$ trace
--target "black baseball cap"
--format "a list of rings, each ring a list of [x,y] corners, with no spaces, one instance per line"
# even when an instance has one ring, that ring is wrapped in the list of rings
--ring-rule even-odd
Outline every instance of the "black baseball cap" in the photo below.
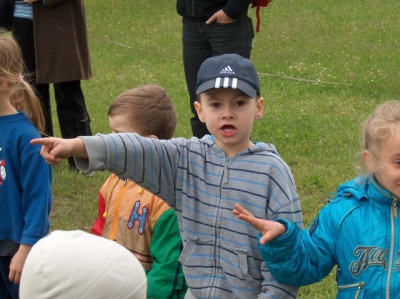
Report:
[[[197,78],[196,94],[199,94],[211,89],[226,88],[238,89],[243,92],[251,98],[255,98],[256,94],[260,95],[260,85],[256,69],[251,61],[237,54],[223,54],[223,55],[211,57],[205,60],[200,67]]]

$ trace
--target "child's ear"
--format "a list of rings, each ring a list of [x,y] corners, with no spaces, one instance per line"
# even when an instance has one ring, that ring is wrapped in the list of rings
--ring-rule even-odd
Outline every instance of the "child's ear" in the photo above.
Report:
[[[374,163],[373,160],[373,156],[371,152],[367,150],[364,150],[362,153],[362,159],[365,166],[368,172],[372,172],[374,171],[373,167]]]
[[[7,85],[7,81],[5,77],[3,76],[1,77],[0,78],[0,88],[6,88],[8,84]]]
[[[256,109],[255,117],[253,117],[257,120],[261,119],[262,115],[263,115],[264,107],[264,99],[263,97],[259,97],[255,99],[256,101]]]
[[[202,106],[200,102],[196,101],[194,102],[194,106],[198,115],[199,120],[204,123],[205,123],[205,118],[204,118]]]

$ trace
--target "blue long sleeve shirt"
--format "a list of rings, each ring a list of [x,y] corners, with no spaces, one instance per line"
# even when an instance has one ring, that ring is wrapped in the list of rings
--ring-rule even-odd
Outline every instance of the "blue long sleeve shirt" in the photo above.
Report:
[[[40,145],[31,145],[30,140],[40,137],[39,133],[27,117],[21,111],[19,113],[0,117],[0,208],[0,240],[11,240],[18,244],[32,245],[49,232],[49,217],[52,201],[52,193],[51,189],[52,175],[51,167],[44,160],[40,154]]]

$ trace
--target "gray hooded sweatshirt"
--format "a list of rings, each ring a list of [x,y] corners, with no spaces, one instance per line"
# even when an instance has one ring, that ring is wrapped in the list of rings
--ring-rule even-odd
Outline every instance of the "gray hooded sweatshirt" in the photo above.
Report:
[[[259,252],[257,239],[259,232],[246,222],[239,220],[231,213],[236,202],[258,217],[264,219],[284,218],[295,223],[302,229],[303,224],[300,204],[292,174],[288,166],[281,158],[272,144],[259,143],[228,158],[222,149],[216,145],[214,137],[209,135],[201,138],[161,140],[145,138],[135,134],[110,134],[91,137],[82,137],[89,159],[76,159],[78,168],[83,171],[106,170],[130,179],[161,198],[176,209],[184,247],[180,259],[191,294],[197,298],[237,298],[241,299],[270,298],[296,298],[298,288],[278,283],[270,274]],[[145,207],[140,206],[139,211]]]

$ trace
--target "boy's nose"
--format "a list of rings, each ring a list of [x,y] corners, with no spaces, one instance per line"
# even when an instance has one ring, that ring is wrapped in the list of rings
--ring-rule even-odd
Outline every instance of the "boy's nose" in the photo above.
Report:
[[[232,107],[227,107],[223,110],[223,114],[222,116],[224,119],[229,118],[233,118],[234,116],[233,112],[231,108]]]

